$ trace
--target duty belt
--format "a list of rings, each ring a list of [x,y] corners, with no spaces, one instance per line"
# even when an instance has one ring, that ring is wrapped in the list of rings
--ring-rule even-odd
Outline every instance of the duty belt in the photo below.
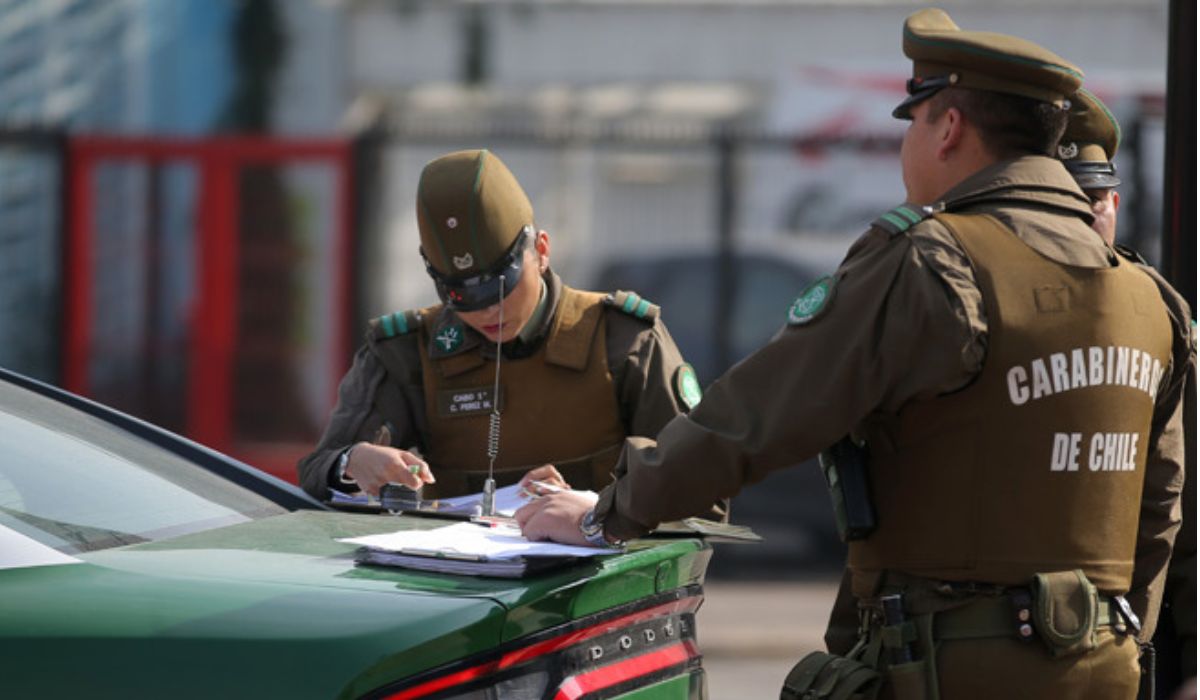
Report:
[[[1032,598],[1027,589],[1016,588],[998,596],[978,597],[961,606],[942,611],[934,615],[933,624],[934,638],[941,640],[956,640],[1014,636],[1020,639],[1034,639]],[[1126,633],[1128,626],[1137,627],[1131,612],[1122,612],[1128,605],[1122,597],[1102,597],[1097,614],[1096,627],[1110,626],[1118,633]]]

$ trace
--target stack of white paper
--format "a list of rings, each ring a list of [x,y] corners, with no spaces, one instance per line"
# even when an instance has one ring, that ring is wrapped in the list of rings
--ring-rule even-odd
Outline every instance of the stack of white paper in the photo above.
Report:
[[[361,546],[356,560],[362,563],[390,565],[436,572],[488,576],[516,577],[572,562],[578,558],[617,553],[622,550],[605,547],[571,546],[548,542],[531,542],[522,536],[515,524],[487,522],[464,522],[429,530],[410,530],[338,540]]]

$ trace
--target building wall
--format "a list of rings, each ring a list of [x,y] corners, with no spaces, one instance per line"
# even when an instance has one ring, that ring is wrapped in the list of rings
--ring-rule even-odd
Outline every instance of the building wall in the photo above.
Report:
[[[890,117],[910,70],[900,50],[902,19],[926,2],[817,0],[717,2],[558,0],[473,3],[361,0],[345,2],[345,71],[351,95],[374,95],[393,107],[394,124],[457,119],[473,110],[481,121],[500,118],[519,124],[549,124],[548,116],[572,121],[653,119],[669,128],[707,112],[710,128],[723,122],[821,141],[859,134],[897,142],[905,124]],[[555,255],[560,267],[577,267],[584,284],[588,265],[654,247],[715,245],[717,178],[714,158],[686,153],[641,153],[644,143],[606,150],[578,142],[557,150],[495,141],[422,139],[411,131],[393,146],[382,199],[386,210],[367,232],[377,287],[368,302],[378,311],[430,302],[430,293],[414,251],[416,234],[412,204],[416,177],[425,159],[450,148],[491,146],[519,163],[512,166],[531,194],[541,222],[561,241]],[[876,215],[904,199],[897,159],[890,153],[852,153],[774,145],[746,147],[739,153],[736,234],[739,244],[790,249],[799,257],[828,265]],[[961,26],[1016,34],[1042,44],[1085,68],[1088,85],[1130,124],[1140,114],[1146,97],[1161,99],[1165,83],[1166,3],[1153,0],[951,0],[940,3]],[[483,82],[461,95],[470,43],[470,13],[482,13]],[[1160,157],[1156,151],[1144,165],[1148,229],[1156,230]],[[732,114],[714,117],[715,97],[737,95],[743,100]],[[1135,242],[1153,255],[1156,246],[1144,236]],[[1116,159],[1130,173],[1128,150]],[[1149,125],[1147,138],[1153,141],[1160,126]]]
[[[927,2],[852,1],[846,2],[484,2],[487,27],[488,82],[504,87],[559,82],[581,84],[611,81],[738,80],[784,86],[790,72],[809,66],[865,69],[902,74],[906,72],[900,52],[900,28],[904,17]],[[1016,34],[1041,44],[1084,67],[1088,75],[1114,88],[1162,89],[1165,81],[1166,4],[1155,0],[992,0],[960,0],[940,3],[961,26]],[[346,2],[348,80],[359,89],[401,88],[432,81],[456,81],[461,75],[464,42],[463,19],[472,4],[411,0],[401,3],[376,0]]]
[[[59,0],[36,2],[0,0],[0,128],[23,127],[106,133],[199,134],[211,129],[224,103],[232,79],[227,47],[233,0],[105,0]],[[60,280],[61,175],[52,149],[9,141],[0,151],[0,364],[45,379],[54,379]],[[116,168],[94,183],[96,200],[114,205],[102,225],[121,230],[124,243],[136,243],[148,229],[140,208],[126,205],[145,198],[145,169]],[[187,175],[166,185],[163,212],[166,221],[187,222]],[[144,281],[129,275],[115,281],[111,291],[122,299],[109,307],[110,314],[130,316],[114,328],[137,323],[138,307],[124,296]],[[177,254],[189,244],[188,235],[175,225],[165,240],[165,254]],[[131,248],[108,246],[99,254],[137,254]]]

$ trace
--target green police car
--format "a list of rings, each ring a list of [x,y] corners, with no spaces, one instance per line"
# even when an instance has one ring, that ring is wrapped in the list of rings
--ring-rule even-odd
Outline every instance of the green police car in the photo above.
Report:
[[[283,482],[158,428],[40,383],[0,369],[0,685],[4,698],[328,698],[451,699],[700,698],[706,694],[694,618],[711,549],[696,539],[644,540],[620,554],[519,580],[457,576],[354,564],[355,547],[337,539],[430,525],[416,518],[334,512]]]

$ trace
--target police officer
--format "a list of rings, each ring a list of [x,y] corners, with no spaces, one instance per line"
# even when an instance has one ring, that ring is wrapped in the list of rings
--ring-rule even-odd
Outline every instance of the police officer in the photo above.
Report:
[[[858,690],[880,682],[886,698],[1007,698],[1129,698],[1139,685],[1134,614],[1148,631],[1155,613],[1143,605],[1122,611],[1122,594],[1141,602],[1166,565],[1177,528],[1183,454],[1179,405],[1189,342],[1149,276],[1110,250],[1091,229],[1091,204],[1054,154],[1066,122],[1068,101],[1082,83],[1079,69],[1038,45],[1007,35],[961,30],[943,11],[926,8],[904,22],[903,50],[914,61],[908,96],[893,114],[910,121],[900,153],[908,202],[882,215],[851,248],[838,271],[803,291],[789,309],[786,327],[770,343],[712,384],[699,407],[669,423],[655,441],[631,437],[621,457],[617,480],[594,500],[571,492],[540,499],[517,512],[527,537],[571,542],[628,540],[819,451],[849,433],[867,445],[876,530],[849,545],[851,588],[864,612],[863,634],[851,664],[815,659],[811,672],[788,679],[798,697],[806,677]]]
[[[1095,219],[1092,227],[1119,254],[1145,271],[1157,284],[1164,301],[1172,310],[1172,319],[1191,318],[1187,302],[1168,282],[1133,249],[1115,242],[1117,214],[1121,198],[1116,189],[1121,183],[1112,160],[1120,144],[1122,135],[1119,123],[1104,103],[1092,93],[1082,88],[1073,97],[1069,123],[1058,148],[1058,156],[1091,200]],[[1173,663],[1166,661],[1165,655],[1174,651],[1182,662],[1182,677],[1195,676],[1194,628],[1196,616],[1196,591],[1195,526],[1182,528],[1176,541],[1169,569],[1164,574],[1167,583],[1157,580],[1151,585],[1136,588],[1145,592],[1147,600],[1134,602],[1143,608],[1158,610],[1162,599],[1169,602],[1163,613],[1171,613],[1173,625],[1161,627],[1154,641],[1161,668],[1173,668]],[[1194,465],[1188,462],[1183,511],[1185,522],[1194,522],[1195,508]],[[1188,379],[1193,398],[1195,355],[1190,358],[1193,370]]]
[[[1094,217],[1093,227],[1110,246],[1115,244],[1117,213],[1121,198],[1115,187],[1121,184],[1115,165],[1111,162],[1120,144],[1121,134],[1119,123],[1103,102],[1088,90],[1081,87],[1071,99],[1072,104],[1068,124],[1057,150],[1057,155],[1091,201]]]
[[[700,387],[659,317],[658,307],[630,292],[602,295],[568,288],[550,268],[550,237],[535,227],[532,205],[514,176],[500,159],[484,149],[451,153],[426,164],[418,184],[417,207],[421,252],[442,303],[424,309],[387,314],[371,322],[366,341],[342,383],[330,423],[315,450],[298,464],[301,484],[313,497],[326,498],[331,490],[376,494],[386,482],[425,487],[426,498],[479,492],[488,473],[489,416],[496,401],[501,411],[496,477],[499,486],[514,482],[530,468],[554,465],[537,473],[582,489],[599,489],[608,483],[623,439],[629,435],[651,435],[700,400]],[[502,345],[499,396],[493,396],[498,339]]]

